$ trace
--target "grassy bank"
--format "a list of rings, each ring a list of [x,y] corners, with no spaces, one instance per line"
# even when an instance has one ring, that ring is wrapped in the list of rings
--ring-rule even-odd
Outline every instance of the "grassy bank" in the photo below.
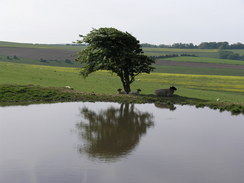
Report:
[[[138,76],[132,86],[132,90],[139,88],[143,91],[141,96],[125,96],[117,95],[117,89],[122,88],[121,83],[118,77],[106,71],[101,71],[91,74],[88,78],[84,79],[79,75],[79,69],[75,68],[44,66],[25,64],[6,63],[2,62],[0,65],[0,102],[2,105],[19,102],[24,103],[74,101],[101,101],[124,102],[129,102],[144,103],[149,102],[164,103],[193,104],[197,106],[209,106],[213,108],[218,108],[224,110],[234,110],[242,112],[244,103],[244,76],[223,76],[203,75],[181,74],[154,73],[148,74],[143,74]],[[177,90],[174,97],[170,98],[159,98],[154,95],[154,90],[160,88],[167,88],[172,85],[177,86]],[[74,90],[65,89],[65,86],[71,86]]]
[[[122,88],[120,80],[117,76],[105,71],[101,71],[91,74],[88,78],[84,79],[79,75],[79,68],[73,68],[57,67],[20,64],[6,63],[2,62],[0,65],[0,84],[27,85],[31,84],[34,85],[38,85],[46,87],[58,87],[71,86],[76,90],[82,92],[91,93],[91,92],[103,94],[116,94],[118,88]],[[224,102],[244,103],[244,76],[219,76],[201,75],[179,74],[155,73],[150,74],[143,74],[137,77],[132,86],[132,90],[139,88],[142,90],[142,94],[154,94],[154,90],[160,88],[168,88],[171,84],[178,88],[176,94],[183,97],[192,97],[215,102],[218,97]]]
[[[232,114],[237,114],[244,113],[244,104],[237,104],[225,102],[216,102],[199,99],[191,97],[186,97],[175,95],[172,97],[157,97],[154,95],[137,95],[139,96],[131,95],[105,94],[85,93],[66,88],[48,87],[43,87],[32,85],[0,85],[0,106],[13,105],[25,105],[35,103],[47,103],[60,102],[83,101],[87,101],[92,102],[99,101],[108,102],[131,103],[155,103],[156,106],[164,106],[164,108],[171,108],[172,104],[190,105],[194,105],[197,107],[209,107],[213,109],[220,109],[220,111],[231,111]]]

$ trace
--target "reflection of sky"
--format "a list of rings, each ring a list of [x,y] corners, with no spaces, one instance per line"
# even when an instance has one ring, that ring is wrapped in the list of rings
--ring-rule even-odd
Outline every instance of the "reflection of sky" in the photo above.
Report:
[[[64,104],[37,105],[33,105],[22,107],[8,107],[0,108],[0,182],[22,183],[57,182],[90,182],[94,183],[117,182],[141,182],[194,183],[198,182],[207,183],[213,182],[220,183],[242,183],[244,179],[243,171],[244,169],[244,159],[243,154],[244,150],[243,133],[244,126],[243,119],[243,115],[236,116],[232,116],[227,112],[221,113],[207,109],[195,109],[194,107],[178,106],[175,111],[164,109],[155,108],[153,104],[139,105],[135,106],[139,111],[153,113],[155,123],[155,127],[148,130],[139,143],[138,147],[129,155],[120,161],[107,163],[98,161],[91,161],[81,154],[77,153],[76,145],[81,143],[81,139],[73,131],[75,124],[80,121],[79,108],[86,106],[94,110],[110,107],[111,103],[100,106],[101,103],[62,103]],[[115,104],[116,108],[121,105]]]

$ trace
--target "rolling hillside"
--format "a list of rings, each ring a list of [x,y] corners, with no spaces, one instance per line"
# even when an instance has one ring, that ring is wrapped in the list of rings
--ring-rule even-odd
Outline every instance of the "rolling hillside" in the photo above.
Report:
[[[146,55],[151,56],[158,56],[168,54],[189,54],[199,56],[195,57],[184,56],[159,59],[156,60],[155,68],[155,72],[173,73],[194,74],[226,75],[235,76],[244,76],[244,61],[229,60],[223,59],[218,59],[218,49],[184,49],[162,48],[143,48]],[[0,62],[21,63],[52,66],[75,67],[81,67],[81,65],[74,61],[79,51],[85,47],[83,46],[60,45],[40,44],[14,43],[7,42],[0,42]],[[243,50],[236,50],[239,54],[244,52]]]

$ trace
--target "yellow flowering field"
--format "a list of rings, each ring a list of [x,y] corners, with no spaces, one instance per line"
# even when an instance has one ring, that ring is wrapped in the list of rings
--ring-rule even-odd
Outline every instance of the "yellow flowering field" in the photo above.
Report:
[[[208,75],[200,75],[180,74],[158,73],[153,73],[149,74],[143,74],[138,77],[141,81],[146,82],[157,83],[163,85],[170,85],[181,86],[185,88],[192,88],[209,90],[222,91],[243,92],[244,92],[244,77],[242,76],[230,76]]]

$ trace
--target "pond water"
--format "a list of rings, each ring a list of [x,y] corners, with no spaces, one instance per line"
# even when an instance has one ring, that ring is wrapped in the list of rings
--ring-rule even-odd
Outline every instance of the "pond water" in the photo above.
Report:
[[[228,112],[218,112],[207,108],[199,109],[189,106],[169,106],[149,104],[130,104],[100,103],[74,103],[46,104],[23,106],[0,107],[0,183],[7,183],[137,183],[243,183],[244,177],[244,115],[233,116]]]

